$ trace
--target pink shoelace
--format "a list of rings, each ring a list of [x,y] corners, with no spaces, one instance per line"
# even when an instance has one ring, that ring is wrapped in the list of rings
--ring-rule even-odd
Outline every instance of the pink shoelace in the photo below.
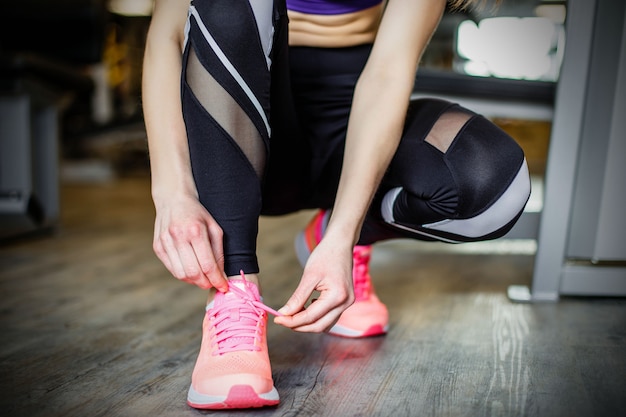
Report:
[[[369,264],[371,256],[371,246],[355,246],[353,250],[353,278],[355,297],[355,301],[365,300],[369,298],[371,291],[371,279],[369,273]]]
[[[261,334],[260,330],[265,324],[265,312],[278,316],[282,315],[255,298],[254,294],[229,283],[229,291],[224,294],[218,294],[221,298],[220,302],[210,308],[207,312],[215,327],[215,339],[213,343],[217,344],[217,348],[212,355],[219,355],[230,352],[239,351],[259,351]],[[245,285],[247,281],[242,270],[241,275]]]

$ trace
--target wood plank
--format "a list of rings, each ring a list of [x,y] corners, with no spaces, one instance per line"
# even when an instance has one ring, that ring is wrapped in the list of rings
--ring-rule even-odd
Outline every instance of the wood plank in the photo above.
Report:
[[[7,416],[194,416],[212,414],[223,416],[459,416],[513,416],[536,415],[575,416],[626,415],[626,399],[622,392],[626,382],[626,301],[622,299],[594,299],[566,298],[555,304],[512,304],[506,297],[507,285],[531,283],[533,255],[454,251],[455,246],[406,241],[387,242],[376,246],[370,268],[379,297],[390,306],[391,326],[388,336],[355,341],[326,335],[296,333],[272,324],[268,328],[268,339],[275,383],[283,401],[275,408],[215,413],[191,409],[184,402],[199,345],[205,292],[171,278],[152,252],[151,243],[153,215],[148,178],[129,178],[111,184],[63,186],[62,224],[54,234],[0,246],[0,407]],[[301,271],[292,247],[293,238],[313,212],[306,211],[289,216],[260,219],[259,256],[265,303],[279,308],[297,284]]]

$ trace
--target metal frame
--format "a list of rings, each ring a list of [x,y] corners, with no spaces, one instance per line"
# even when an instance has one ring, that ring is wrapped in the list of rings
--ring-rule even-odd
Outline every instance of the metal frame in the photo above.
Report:
[[[0,239],[11,238],[23,234],[54,227],[58,220],[60,211],[58,171],[59,156],[58,143],[58,111],[53,103],[36,102],[31,94],[23,94],[0,95],[0,115],[2,119],[0,126]]]
[[[583,141],[594,139],[585,135],[585,117],[592,103],[588,103],[594,40],[598,30],[604,30],[597,22],[597,13],[600,0],[569,0],[568,5],[568,20],[566,26],[567,39],[557,92],[551,140],[546,171],[544,201],[540,224],[532,287],[514,286],[509,288],[508,295],[511,300],[524,302],[539,301],[556,301],[563,295],[626,296],[626,265],[595,265],[591,259],[584,262],[569,259],[568,246],[571,236],[572,214],[575,197],[578,164]],[[624,62],[626,41],[622,38],[620,65]],[[623,90],[624,77],[618,70],[619,84]],[[624,16],[615,13],[610,19],[621,19],[624,23]],[[616,96],[616,104],[625,100]],[[604,181],[616,181],[605,176]],[[595,168],[602,171],[601,165]]]

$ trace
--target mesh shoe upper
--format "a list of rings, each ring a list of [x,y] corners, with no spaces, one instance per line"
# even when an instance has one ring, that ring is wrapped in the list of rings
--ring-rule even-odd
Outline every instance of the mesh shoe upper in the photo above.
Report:
[[[225,293],[218,292],[213,301],[208,305],[203,324],[203,336],[199,355],[192,376],[192,383],[188,400],[191,405],[202,408],[228,408],[227,404],[217,404],[213,407],[212,402],[220,403],[228,400],[228,396],[233,394],[233,387],[246,387],[247,392],[251,392],[250,407],[275,404],[279,401],[276,393],[275,400],[263,401],[258,395],[275,392],[272,379],[266,339],[267,313],[279,314],[262,303],[256,285],[245,280],[229,280],[229,291]],[[245,400],[243,404],[237,404],[237,408],[245,407]]]

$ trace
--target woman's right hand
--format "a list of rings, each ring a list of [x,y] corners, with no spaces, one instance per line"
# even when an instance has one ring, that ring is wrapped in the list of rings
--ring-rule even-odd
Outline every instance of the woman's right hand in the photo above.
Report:
[[[228,289],[228,284],[224,272],[223,231],[219,225],[199,201],[194,196],[186,196],[173,198],[162,204],[156,204],[156,215],[153,248],[157,256],[170,272],[178,279],[205,289],[214,288],[225,293]]]

